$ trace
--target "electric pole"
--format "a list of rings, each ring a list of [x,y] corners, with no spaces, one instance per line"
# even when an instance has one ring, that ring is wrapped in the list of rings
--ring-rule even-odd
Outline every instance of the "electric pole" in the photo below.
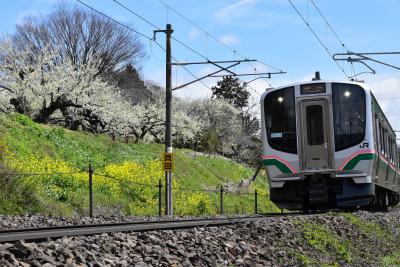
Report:
[[[171,107],[172,97],[172,69],[171,58],[172,60],[171,51],[171,35],[173,31],[171,24],[166,24],[166,30],[155,30],[153,39],[155,40],[157,32],[161,32],[166,34],[166,95],[166,106],[165,137],[165,152],[163,156],[165,176],[165,216],[173,216],[172,193],[172,140],[172,111]]]
[[[171,54],[171,35],[173,31],[171,24],[167,24],[165,34],[166,32],[166,119],[165,142],[165,153],[172,153],[172,112],[171,108],[172,94],[172,77]],[[166,207],[165,214],[168,216],[173,216],[172,193],[172,170],[170,170],[165,172],[165,197]]]

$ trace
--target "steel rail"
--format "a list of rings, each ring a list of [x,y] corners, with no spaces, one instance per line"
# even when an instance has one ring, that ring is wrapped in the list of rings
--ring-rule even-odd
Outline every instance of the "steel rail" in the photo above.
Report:
[[[275,214],[269,214],[244,217],[215,218],[213,219],[198,219],[180,220],[136,222],[111,223],[101,224],[74,225],[62,226],[55,226],[35,228],[13,229],[0,231],[0,243],[9,242],[14,242],[22,240],[27,240],[31,241],[38,240],[43,240],[49,238],[59,238],[69,236],[81,236],[108,233],[123,232],[142,232],[168,230],[178,230],[199,227],[211,227],[231,225],[242,223],[259,221],[276,216],[298,215],[298,213],[277,213]]]

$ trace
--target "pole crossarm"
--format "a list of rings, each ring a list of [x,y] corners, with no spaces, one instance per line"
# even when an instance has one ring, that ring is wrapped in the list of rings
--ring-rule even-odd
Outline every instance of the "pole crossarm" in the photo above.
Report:
[[[211,63],[211,64],[219,68],[223,71],[228,71],[226,72],[233,74],[231,75],[236,75],[236,73],[229,70],[230,67],[226,68],[214,62]],[[237,62],[237,65],[241,64],[239,63],[241,62]]]
[[[367,72],[363,72],[356,75],[354,76],[356,76],[363,73],[369,73],[376,74],[375,70],[370,67],[365,61],[371,61],[385,66],[399,70],[400,70],[400,67],[375,59],[369,56],[384,55],[400,55],[400,52],[364,52],[360,53],[352,52],[348,52],[346,53],[337,53],[333,55],[333,59],[336,61],[346,61],[351,63],[354,62],[363,64],[366,67],[371,71]]]
[[[267,75],[269,76],[261,76],[253,79],[249,81],[243,82],[246,84],[248,84],[256,80],[261,79],[271,79],[271,75]]]
[[[234,63],[251,62],[255,62],[258,60],[254,60],[247,59],[243,60],[235,60],[217,61],[209,61],[211,60],[200,62],[181,62],[171,63],[171,65],[180,66],[187,65],[191,65],[208,64],[217,64],[230,63]]]
[[[210,77],[215,77],[212,75],[214,75],[223,71],[230,71],[227,69],[229,69],[236,66],[240,64],[240,62],[237,62],[227,67],[222,67],[221,69],[214,72],[201,77],[197,79],[181,85],[174,88],[171,90],[177,90],[204,79]]]
[[[249,73],[229,75],[214,75],[210,77],[232,77],[249,76],[254,76],[263,75],[267,75],[268,78],[271,78],[271,75],[280,74],[285,74],[288,72],[284,72],[283,71],[279,72],[273,72],[257,73]]]

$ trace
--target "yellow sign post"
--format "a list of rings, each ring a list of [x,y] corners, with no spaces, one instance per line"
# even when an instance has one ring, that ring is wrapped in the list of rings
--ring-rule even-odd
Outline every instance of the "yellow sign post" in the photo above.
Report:
[[[171,153],[163,153],[163,167],[164,171],[172,171],[173,169],[173,154]]]

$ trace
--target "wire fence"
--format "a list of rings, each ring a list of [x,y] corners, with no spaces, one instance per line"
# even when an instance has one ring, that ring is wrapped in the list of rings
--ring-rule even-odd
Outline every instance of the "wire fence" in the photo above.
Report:
[[[98,198],[98,203],[105,203],[103,194],[109,194],[110,188],[102,188],[98,180],[100,178],[106,179],[112,181],[118,185],[118,189],[129,198],[124,200],[129,214],[136,215],[150,215],[162,217],[165,210],[163,198],[165,197],[163,179],[158,179],[158,183],[146,183],[134,181],[115,176],[101,172],[95,172],[90,164],[86,171],[68,172],[56,172],[52,173],[42,172],[38,173],[0,172],[0,177],[42,177],[48,181],[53,178],[61,176],[67,176],[70,182],[58,181],[61,185],[66,187],[65,191],[58,190],[58,198],[65,201],[74,189],[67,183],[73,183],[79,174],[79,179],[80,185],[83,185],[86,196],[79,200],[87,203],[79,203],[84,209],[91,218],[96,208],[102,208],[95,205]],[[269,198],[268,194],[261,194],[255,189],[251,192],[248,190],[244,192],[229,190],[222,185],[216,185],[211,189],[203,189],[185,188],[180,185],[173,188],[173,201],[175,209],[175,215],[225,215],[259,213],[264,213],[268,211],[268,206]],[[196,211],[189,210],[189,204],[193,198],[196,202]],[[144,204],[142,211],[135,214],[131,210],[137,210],[139,204]],[[146,197],[151,199],[146,202]],[[51,186],[45,184],[44,187]]]

